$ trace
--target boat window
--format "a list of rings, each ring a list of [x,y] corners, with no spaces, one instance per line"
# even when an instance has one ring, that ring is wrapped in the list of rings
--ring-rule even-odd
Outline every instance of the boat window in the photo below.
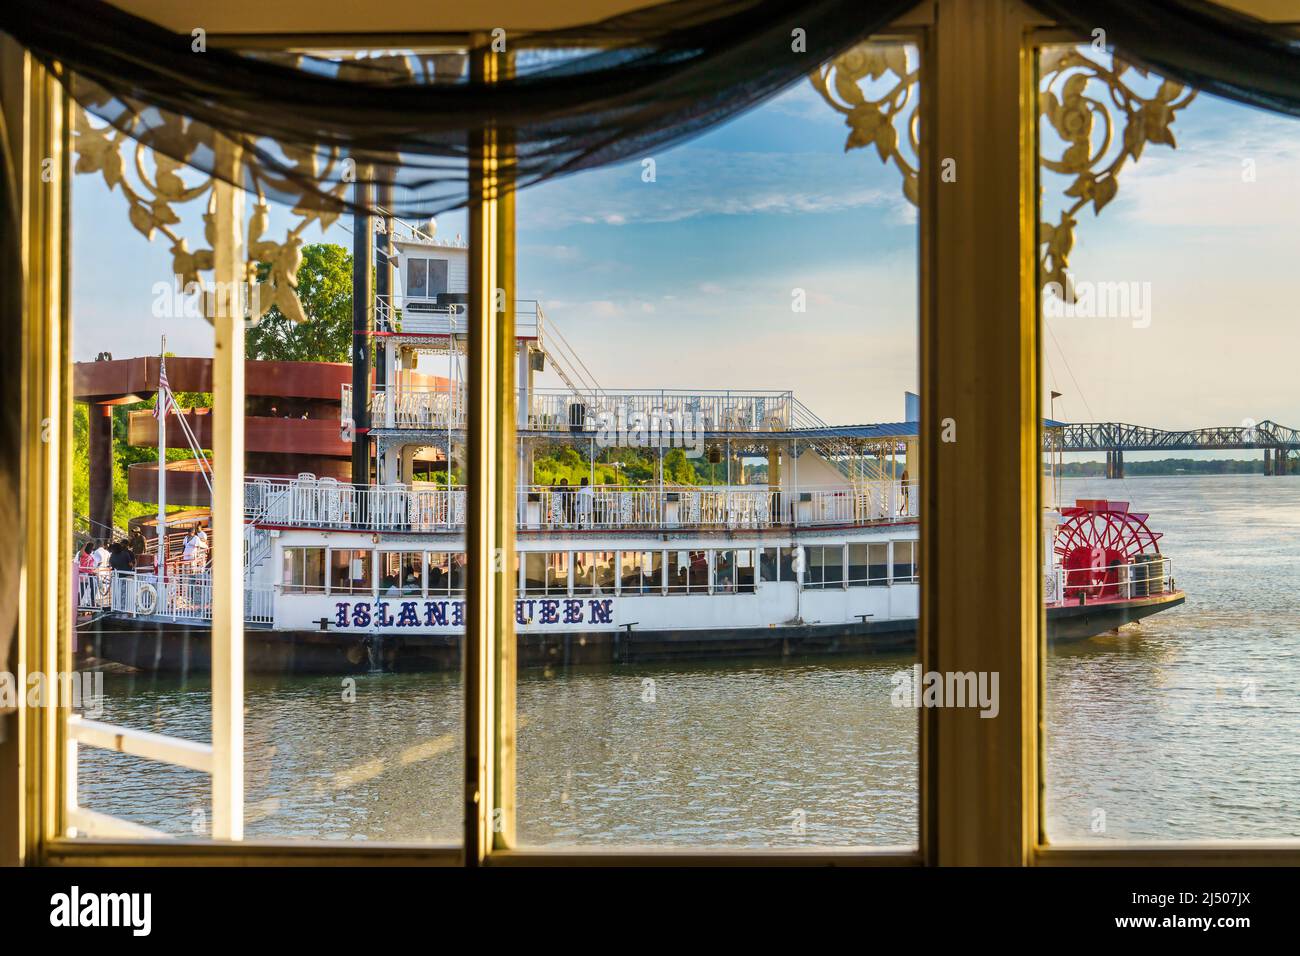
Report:
[[[709,588],[709,571],[708,552],[698,551],[670,550],[668,554],[668,582],[667,589],[669,594],[707,593]]]
[[[291,547],[283,549],[283,572],[281,589],[283,593],[298,592],[323,591],[325,583],[325,549],[314,547]]]
[[[573,553],[572,577],[574,594],[592,594],[596,588],[595,579],[595,556],[593,552],[578,551]]]
[[[617,569],[616,562],[617,556],[616,552],[605,551],[607,552],[595,552],[593,569],[594,581],[594,592],[598,594],[614,594]]]
[[[804,587],[810,589],[839,588],[843,581],[843,553],[844,549],[842,545],[830,545],[828,546],[810,546],[806,548],[807,558],[807,567],[804,578]]]
[[[380,552],[380,572],[379,589],[381,594],[421,595],[422,591],[423,554],[419,552]]]
[[[739,550],[721,550],[716,552],[714,572],[714,590],[718,593],[754,593],[754,551],[747,549]]]
[[[896,541],[892,543],[893,551],[893,583],[913,583],[917,580],[916,571],[916,557],[917,543],[910,541]]]
[[[331,561],[330,588],[333,593],[369,593],[373,591],[372,554],[371,550],[335,549],[331,551]]]
[[[569,553],[564,551],[554,552],[526,552],[525,557],[525,593],[531,595],[568,594],[570,573]]]
[[[778,578],[778,561],[779,549],[765,548],[760,550],[760,582],[776,582]]]
[[[429,296],[428,285],[428,275],[427,260],[420,258],[407,259],[407,282],[406,295],[413,297],[425,297]]]
[[[622,595],[636,594],[659,593],[662,589],[662,551],[626,551],[621,553],[620,591]]]
[[[780,581],[798,581],[798,576],[794,569],[795,548],[781,548],[779,554],[779,563],[778,572]]]
[[[888,584],[888,544],[860,542],[848,544],[848,559],[847,580],[850,586],[884,585]]]
[[[451,593],[451,555],[447,552],[430,552],[425,554],[427,571],[427,594],[434,595]]]
[[[464,552],[452,552],[450,556],[450,593],[463,593],[467,586],[467,573],[466,558]]]

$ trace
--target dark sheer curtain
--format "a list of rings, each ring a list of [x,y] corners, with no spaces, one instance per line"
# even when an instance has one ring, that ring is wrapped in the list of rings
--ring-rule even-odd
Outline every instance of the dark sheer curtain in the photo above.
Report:
[[[1030,0],[1031,5],[1090,40],[1095,29],[1105,29],[1105,43],[1128,60],[1184,85],[1245,104],[1300,117],[1300,41],[1294,31],[1283,32],[1281,28],[1226,9],[1206,0]],[[1296,4],[1296,20],[1300,23],[1300,4]]]
[[[211,174],[217,133],[244,147],[241,185],[268,198],[311,208],[344,210],[355,195],[343,185],[357,179],[393,184],[391,212],[417,219],[471,202],[468,137],[491,126],[511,131],[514,171],[519,187],[659,151],[729,119],[803,78],[823,62],[889,24],[917,0],[676,0],[577,28],[485,38],[485,51],[496,41],[515,53],[516,74],[489,85],[467,75],[467,49],[415,49],[351,59],[257,54],[207,47],[97,0],[61,0],[54,15],[47,0],[7,0],[0,8],[0,27],[60,71],[72,95],[88,112],[165,155]],[[1028,0],[1087,39],[1100,27],[1107,43],[1126,58],[1184,84],[1264,108],[1300,115],[1300,45],[1277,28],[1202,0]]]
[[[824,61],[883,27],[916,2],[907,0],[678,0],[576,29],[485,38],[485,52],[496,42],[515,53],[515,74],[494,84],[473,81],[466,68],[468,50],[416,50],[340,60],[251,54],[210,47],[198,53],[195,38],[170,32],[98,0],[61,0],[58,16],[51,16],[47,0],[8,0],[0,9],[0,25],[42,59],[63,69],[72,97],[91,113],[165,155],[212,173],[214,132],[240,143],[249,159],[241,186],[284,202],[337,209],[353,200],[344,179],[393,183],[392,211],[416,219],[469,202],[469,135],[490,127],[508,128],[514,147],[514,173],[519,186],[659,151],[739,114],[804,77]]]

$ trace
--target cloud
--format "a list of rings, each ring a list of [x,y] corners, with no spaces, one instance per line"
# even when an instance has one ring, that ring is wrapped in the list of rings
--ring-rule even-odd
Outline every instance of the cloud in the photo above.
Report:
[[[627,225],[645,223],[669,223],[707,216],[821,214],[866,207],[884,209],[896,221],[906,221],[910,209],[892,168],[882,173],[890,188],[879,186],[881,165],[875,153],[735,152],[687,145],[656,158],[656,182],[642,182],[640,163],[587,172],[538,187],[525,195],[527,218],[553,228],[584,224]]]
[[[1163,227],[1197,227],[1203,230],[1282,227],[1290,237],[1300,214],[1300,125],[1291,120],[1249,113],[1225,128],[1206,129],[1204,124],[1181,130],[1173,124],[1180,146],[1175,150],[1149,143],[1139,163],[1127,165],[1121,175],[1117,218],[1130,223]]]

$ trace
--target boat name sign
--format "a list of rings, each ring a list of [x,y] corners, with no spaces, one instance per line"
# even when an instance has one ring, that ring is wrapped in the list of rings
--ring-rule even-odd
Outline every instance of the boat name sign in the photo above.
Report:
[[[465,602],[461,600],[379,601],[335,602],[334,625],[339,628],[368,629],[451,627],[463,627],[465,622]],[[521,626],[534,625],[570,626],[579,624],[596,625],[613,625],[613,599],[558,598],[554,599],[522,599],[516,601],[516,624]]]

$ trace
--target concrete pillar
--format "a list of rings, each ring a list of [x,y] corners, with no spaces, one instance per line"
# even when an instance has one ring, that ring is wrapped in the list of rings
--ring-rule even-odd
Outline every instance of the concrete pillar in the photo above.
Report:
[[[89,515],[92,536],[98,539],[106,537],[113,525],[114,507],[113,485],[114,481],[114,458],[112,429],[113,419],[113,406],[104,404],[92,404],[87,406],[89,426]]]
[[[1114,477],[1121,479],[1124,478],[1124,467],[1123,450],[1119,449],[1115,452],[1116,458],[1116,473]]]
[[[1264,476],[1270,476],[1273,474],[1272,459],[1272,453],[1270,448],[1264,448]]]

